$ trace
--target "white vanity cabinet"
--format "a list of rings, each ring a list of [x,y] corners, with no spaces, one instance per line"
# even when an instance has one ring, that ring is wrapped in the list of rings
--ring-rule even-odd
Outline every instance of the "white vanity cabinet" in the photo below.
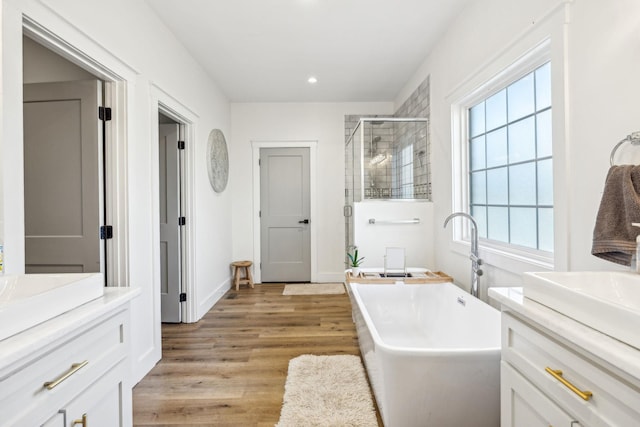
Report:
[[[491,289],[489,295],[501,303],[502,309],[501,413],[501,427],[553,426],[580,427],[623,427],[640,426],[640,350],[614,339],[533,301],[523,298],[521,290],[509,289]]]
[[[130,426],[132,422],[129,327],[130,321],[129,301],[136,291],[119,288],[106,290],[104,296],[0,342],[0,426],[81,426],[104,427]]]

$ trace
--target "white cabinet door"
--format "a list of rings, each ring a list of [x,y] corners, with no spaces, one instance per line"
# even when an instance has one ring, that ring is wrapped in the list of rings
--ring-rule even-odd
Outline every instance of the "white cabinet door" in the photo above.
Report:
[[[502,360],[501,365],[501,427],[580,427],[579,423],[561,409],[507,363]]]
[[[84,415],[86,421],[84,425],[94,427],[123,427],[123,420],[128,419],[123,412],[122,400],[123,386],[122,382],[123,374],[123,368],[124,362],[119,364],[90,386],[74,400],[66,406],[67,422],[68,425],[83,425],[81,421]],[[78,424],[73,424],[76,420]]]

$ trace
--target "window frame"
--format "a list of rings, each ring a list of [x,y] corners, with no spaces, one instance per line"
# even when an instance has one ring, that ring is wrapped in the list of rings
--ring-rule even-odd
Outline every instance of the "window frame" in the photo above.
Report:
[[[550,61],[553,75],[554,63],[552,59],[550,39],[546,39],[497,73],[464,94],[455,102],[451,104],[452,117],[452,176],[453,192],[452,197],[453,211],[462,211],[470,214],[470,187],[469,118],[468,110],[475,105],[490,97]],[[557,243],[554,232],[554,252],[550,252],[483,238],[479,238],[479,245],[483,252],[483,258],[488,262],[497,261],[506,258],[545,269],[553,269]],[[454,242],[469,244],[468,228],[465,224],[459,225],[454,225]],[[554,212],[554,230],[557,225]],[[551,106],[552,113],[555,108],[554,101]],[[552,88],[552,99],[554,98],[553,93],[557,88]],[[553,181],[557,179],[554,173]]]

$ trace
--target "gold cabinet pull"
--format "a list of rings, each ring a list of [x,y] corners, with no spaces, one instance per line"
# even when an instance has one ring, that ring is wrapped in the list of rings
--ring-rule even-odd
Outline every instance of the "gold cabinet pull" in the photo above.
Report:
[[[580,397],[587,402],[593,395],[593,393],[589,391],[584,391],[580,390],[568,381],[562,376],[563,374],[562,370],[555,370],[549,367],[546,367],[545,370],[547,372]]]
[[[56,380],[44,383],[42,386],[48,390],[50,390],[54,388],[67,379],[79,370],[88,364],[88,359],[80,363],[73,363],[68,371]]]
[[[80,424],[84,427],[86,427],[88,426],[87,419],[87,415],[86,413],[82,415],[82,419],[78,419],[73,421],[72,426],[75,426],[76,424]]]

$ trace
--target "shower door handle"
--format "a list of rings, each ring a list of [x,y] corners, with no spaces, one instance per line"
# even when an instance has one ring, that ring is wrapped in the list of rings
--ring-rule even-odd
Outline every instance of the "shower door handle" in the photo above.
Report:
[[[298,221],[298,223],[303,224],[309,224],[310,220],[309,222],[309,219],[303,219],[305,220]]]

